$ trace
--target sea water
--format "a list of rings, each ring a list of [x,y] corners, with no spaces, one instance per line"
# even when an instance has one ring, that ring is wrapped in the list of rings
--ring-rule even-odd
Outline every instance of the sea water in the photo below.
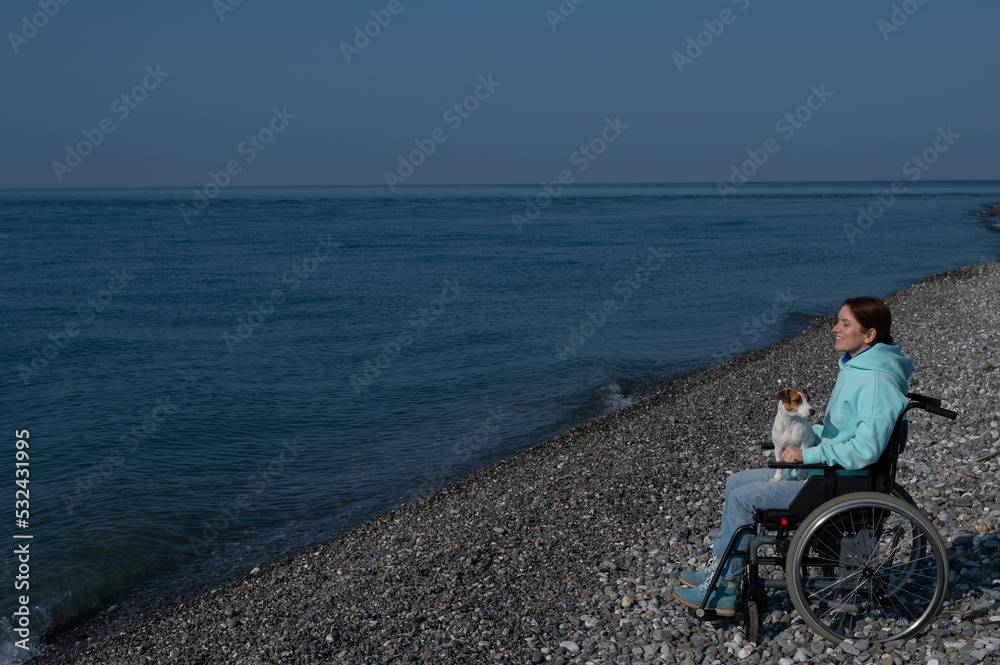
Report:
[[[231,188],[190,215],[191,190],[0,190],[0,273],[3,277],[0,359],[11,544],[0,558],[8,658],[18,659],[12,614],[19,606],[17,543],[30,541],[29,604],[31,637],[115,602],[170,601],[321,541],[573,426],[617,409],[690,372],[789,336],[857,294],[888,295],[929,274],[998,257],[1000,236],[991,220],[973,213],[998,202],[998,182],[911,183],[904,193],[886,201],[884,183],[751,184],[723,200],[712,184],[571,186],[553,195],[541,186],[399,187],[392,196],[383,188]],[[30,517],[20,526],[14,517],[16,433],[27,429]]]

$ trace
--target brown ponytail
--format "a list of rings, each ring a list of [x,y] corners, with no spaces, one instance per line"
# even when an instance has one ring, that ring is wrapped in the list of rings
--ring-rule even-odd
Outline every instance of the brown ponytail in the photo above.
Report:
[[[894,342],[891,334],[892,318],[891,311],[883,301],[875,297],[867,296],[846,299],[843,304],[849,308],[852,314],[862,328],[867,329],[875,328],[876,332],[876,337],[873,343],[882,343],[890,345]]]

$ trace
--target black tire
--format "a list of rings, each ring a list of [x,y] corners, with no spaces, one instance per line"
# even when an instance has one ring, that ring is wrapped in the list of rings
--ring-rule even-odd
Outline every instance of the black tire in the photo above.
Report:
[[[861,492],[837,497],[814,510],[798,528],[791,542],[786,560],[786,571],[796,571],[788,577],[789,596],[800,616],[818,634],[837,645],[846,638],[886,641],[910,638],[925,629],[939,612],[947,591],[948,563],[945,546],[937,531],[921,511],[903,498],[879,493]]]
[[[744,608],[744,626],[746,633],[746,639],[750,642],[757,644],[759,639],[759,633],[761,626],[760,612],[756,601],[749,601]]]

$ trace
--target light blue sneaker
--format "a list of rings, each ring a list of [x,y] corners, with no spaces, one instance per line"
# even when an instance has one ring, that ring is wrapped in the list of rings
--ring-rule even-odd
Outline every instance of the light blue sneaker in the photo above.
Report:
[[[723,586],[724,582],[719,579],[719,585],[709,596],[704,610],[716,613],[720,616],[735,616],[739,605],[740,595],[738,586]],[[699,586],[694,588],[674,588],[673,597],[685,606],[696,609],[700,607],[708,590],[710,579]]]
[[[705,567],[699,571],[682,571],[679,578],[682,584],[690,588],[694,588],[699,586],[709,580],[714,574],[718,566],[717,556],[713,553]]]

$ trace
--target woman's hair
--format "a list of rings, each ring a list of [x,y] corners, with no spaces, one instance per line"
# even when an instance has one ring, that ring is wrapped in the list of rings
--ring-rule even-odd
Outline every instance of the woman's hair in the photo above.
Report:
[[[843,304],[847,306],[862,328],[869,329],[874,328],[876,332],[876,337],[873,343],[882,343],[890,345],[894,342],[891,334],[892,318],[891,311],[883,301],[875,297],[866,296],[846,299]]]

